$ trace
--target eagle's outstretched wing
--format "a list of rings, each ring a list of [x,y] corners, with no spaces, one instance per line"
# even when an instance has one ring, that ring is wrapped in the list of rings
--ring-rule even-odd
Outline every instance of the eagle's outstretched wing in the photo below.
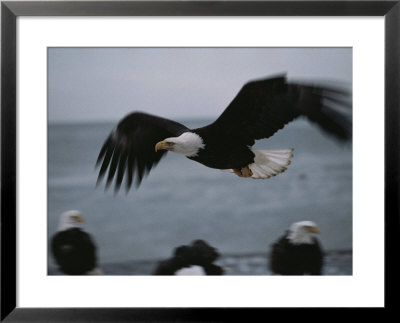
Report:
[[[116,174],[115,190],[118,191],[121,185],[124,175],[127,174],[126,187],[127,191],[131,187],[135,174],[136,176],[136,185],[139,186],[143,178],[160,160],[165,155],[166,151],[160,152],[155,152],[155,144],[159,141],[168,137],[177,136],[188,130],[185,126],[177,122],[148,114],[140,112],[134,112],[122,119],[106,140],[99,154],[96,165],[101,165],[97,183],[99,183],[109,168],[106,185],[107,189]]]
[[[296,118],[303,116],[314,122],[327,132],[340,140],[347,140],[351,138],[351,119],[348,114],[341,113],[335,107],[339,106],[348,108],[351,104],[348,99],[348,93],[338,89],[314,85],[291,83],[287,83],[284,76],[248,82],[242,88],[233,100],[216,121],[199,131],[206,130],[212,133],[218,133],[221,138],[231,138],[240,137],[240,141],[249,145],[253,145],[255,140],[271,137],[277,131]]]

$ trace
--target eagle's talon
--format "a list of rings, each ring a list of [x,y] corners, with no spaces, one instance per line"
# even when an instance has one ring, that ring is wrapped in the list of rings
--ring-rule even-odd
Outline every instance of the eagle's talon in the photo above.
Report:
[[[245,167],[244,167],[240,169],[233,169],[234,172],[237,176],[242,177],[246,177],[244,178],[251,177],[253,174],[249,167],[247,166]]]
[[[243,168],[242,167],[241,172],[243,177],[251,177],[253,174],[249,167],[247,166]]]

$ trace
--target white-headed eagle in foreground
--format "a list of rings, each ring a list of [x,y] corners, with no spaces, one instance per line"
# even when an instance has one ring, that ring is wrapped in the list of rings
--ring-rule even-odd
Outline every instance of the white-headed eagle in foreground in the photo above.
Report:
[[[168,151],[179,153],[210,168],[231,170],[240,177],[259,178],[268,178],[284,171],[289,164],[293,149],[271,150],[256,150],[252,148],[256,140],[270,137],[289,122],[303,115],[317,124],[324,130],[340,140],[348,140],[351,136],[351,122],[348,117],[333,107],[338,106],[349,107],[347,93],[338,89],[320,86],[287,82],[284,76],[247,82],[221,115],[212,124],[196,129],[190,129],[177,122],[141,112],[133,112],[122,119],[106,140],[99,154],[96,166],[101,165],[97,183],[103,178],[108,168],[107,188],[116,176],[115,191],[119,190],[124,176],[126,176],[126,190],[130,189],[135,175],[137,187],[142,180]]]
[[[324,258],[324,253],[318,239],[313,235],[321,233],[319,229],[315,223],[310,221],[300,221],[292,224],[285,234],[271,245],[269,267],[274,274],[281,275],[321,275],[322,273]]]
[[[76,210],[71,210],[63,213],[60,217],[58,230],[51,239],[51,250],[55,261],[58,265],[60,270],[65,274],[70,275],[99,275],[104,274],[97,264],[97,247],[91,235],[82,229],[80,225],[84,222],[84,218],[81,212]]]

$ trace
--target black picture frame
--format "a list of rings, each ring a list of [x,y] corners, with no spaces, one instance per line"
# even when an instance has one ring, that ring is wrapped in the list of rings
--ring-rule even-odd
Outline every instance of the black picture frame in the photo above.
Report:
[[[198,321],[235,321],[241,317],[237,312],[253,318],[265,315],[262,309],[233,309],[143,308],[16,308],[17,293],[16,270],[16,212],[17,208],[16,191],[17,187],[16,172],[16,49],[17,32],[16,27],[17,16],[382,16],[385,20],[385,307],[377,311],[395,309],[395,300],[391,298],[390,288],[399,286],[396,262],[398,253],[397,243],[393,244],[390,239],[399,235],[399,150],[400,66],[400,1],[265,1],[40,1],[2,1],[1,6],[1,321],[10,322],[112,322],[171,321],[175,322]]]

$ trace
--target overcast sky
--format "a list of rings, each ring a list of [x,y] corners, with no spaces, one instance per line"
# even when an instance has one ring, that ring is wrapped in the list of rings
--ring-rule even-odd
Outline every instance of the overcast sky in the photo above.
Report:
[[[49,105],[49,121],[116,121],[132,111],[139,110],[170,118],[193,118],[216,117],[223,111],[246,81],[283,73],[291,79],[344,82],[346,86],[351,86],[352,76],[352,48],[50,48],[48,57]]]

